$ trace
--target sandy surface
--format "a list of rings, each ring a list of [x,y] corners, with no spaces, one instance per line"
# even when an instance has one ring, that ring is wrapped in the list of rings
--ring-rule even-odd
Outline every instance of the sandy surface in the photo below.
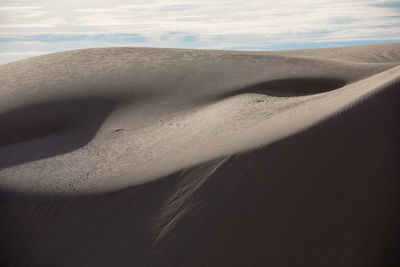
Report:
[[[357,47],[269,52],[219,51],[139,48],[108,48],[71,51],[37,57],[0,66],[0,164],[1,214],[0,245],[4,266],[328,266],[397,266],[400,262],[396,253],[399,240],[400,200],[400,171],[396,160],[399,154],[400,43]]]

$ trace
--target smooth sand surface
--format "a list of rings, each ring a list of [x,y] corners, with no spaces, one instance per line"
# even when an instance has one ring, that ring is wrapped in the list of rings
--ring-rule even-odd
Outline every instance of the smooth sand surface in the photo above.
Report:
[[[400,76],[400,43],[357,47],[269,52],[226,51],[137,48],[109,48],[69,51],[32,58],[0,66],[0,159],[1,221],[0,238],[1,260],[4,266],[399,266],[397,247],[400,241],[400,172],[398,163],[400,130],[399,122]]]

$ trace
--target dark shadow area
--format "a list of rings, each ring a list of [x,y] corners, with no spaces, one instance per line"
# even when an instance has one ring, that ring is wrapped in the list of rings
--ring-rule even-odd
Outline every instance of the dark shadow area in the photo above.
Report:
[[[400,169],[398,158],[400,151],[399,97],[400,89],[398,83],[357,105],[305,131],[260,149],[232,157],[205,180],[197,182],[215,163],[206,163],[152,182],[110,194],[44,201],[17,202],[0,201],[0,266],[267,266],[336,266],[400,266]],[[159,241],[154,239],[160,234],[156,225],[171,226]],[[157,221],[164,212],[166,221]],[[200,177],[190,177],[195,173],[201,173]]]
[[[400,84],[397,83],[357,105],[305,131],[258,150],[252,151],[232,158],[218,169],[196,193],[190,203],[199,203],[190,216],[181,219],[169,236],[159,243],[158,266],[165,262],[172,266],[216,266],[372,266],[400,266],[400,166],[398,160],[400,153],[400,131],[399,114]]]
[[[346,81],[340,79],[332,78],[294,78],[288,79],[274,80],[256,84],[231,92],[225,94],[220,97],[223,98],[237,95],[250,93],[263,94],[271,96],[285,97],[286,96],[300,96],[321,93],[331,91],[342,87],[346,85]]]
[[[118,192],[88,196],[70,197],[52,197],[51,201],[44,196],[28,196],[13,200],[9,199],[0,201],[0,221],[0,266],[41,266],[45,267],[62,266],[154,266],[156,249],[153,245],[153,240],[157,233],[154,224],[166,200],[182,189],[176,186],[184,182],[185,177],[180,171],[167,177],[138,186],[128,188]],[[206,169],[215,165],[217,161],[211,161],[192,168],[192,171]],[[31,200],[36,197],[42,200]],[[193,177],[189,177],[192,183]]]
[[[35,160],[50,157],[69,152],[78,148],[89,142],[105,119],[111,112],[115,106],[115,101],[109,99],[93,98],[83,98],[81,99],[73,99],[35,104],[5,113],[0,114],[0,168]]]

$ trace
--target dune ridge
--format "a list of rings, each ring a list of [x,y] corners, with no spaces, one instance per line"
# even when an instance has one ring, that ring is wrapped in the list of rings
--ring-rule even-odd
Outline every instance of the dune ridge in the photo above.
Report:
[[[348,95],[344,101],[352,101],[359,96],[349,95],[350,91],[357,92],[357,83],[367,80],[396,66],[394,62],[361,64],[357,62],[339,63],[335,61],[282,55],[270,53],[160,49],[115,48],[74,51],[43,56],[4,65],[0,71],[5,81],[2,91],[2,114],[37,103],[41,107],[45,103],[102,98],[117,104],[109,115],[103,116],[96,134],[92,139],[58,148],[66,142],[51,135],[8,146],[0,150],[0,166],[10,166],[0,170],[1,186],[5,191],[14,191],[37,194],[61,195],[82,194],[118,190],[130,185],[136,185],[202,162],[269,143],[301,129],[338,109],[344,103],[332,104],[331,110],[317,118],[302,110],[296,111],[291,107],[305,109],[313,98],[317,104],[341,92]],[[296,91],[308,91],[308,95],[292,97]],[[51,111],[61,118],[65,112],[60,109]],[[291,89],[303,80],[306,88]],[[340,86],[346,85],[327,94],[318,94]],[[78,140],[80,135],[67,134],[71,139]],[[249,86],[255,86],[256,92],[250,93]],[[23,149],[26,160],[16,160],[21,158]],[[63,131],[58,131],[58,135],[65,135]],[[56,156],[48,159],[46,155]],[[57,151],[45,151],[53,148]]]
[[[245,266],[397,266],[400,261],[397,255],[397,244],[399,240],[400,194],[399,168],[396,160],[400,151],[399,139],[400,49],[399,44],[377,46],[281,52],[248,52],[145,49],[98,49],[66,52],[35,58],[0,66],[0,76],[8,79],[0,91],[2,102],[0,116],[0,126],[9,123],[4,117],[13,118],[11,130],[36,128],[27,122],[17,123],[24,116],[11,112],[33,106],[27,103],[50,103],[68,98],[102,97],[111,101],[108,109],[95,109],[97,102],[83,109],[82,121],[68,128],[88,135],[76,147],[66,144],[67,149],[39,158],[28,158],[36,152],[23,149],[51,144],[54,134],[47,131],[17,136],[2,128],[0,135],[5,145],[0,146],[0,184],[3,198],[0,204],[1,220],[0,247],[4,255],[0,259],[4,266]],[[102,61],[94,68],[105,67],[99,77],[89,70],[86,75],[72,67],[66,70],[71,76],[65,77],[54,67],[54,76],[38,80],[50,64],[74,64],[78,58],[82,64],[89,59]],[[66,118],[80,117],[61,105],[61,114]],[[93,120],[92,132],[80,125]],[[27,159],[23,162],[12,162],[12,152],[17,160],[24,154]],[[37,68],[29,77],[28,72],[38,62],[43,69]],[[74,137],[69,131],[58,130],[57,134]],[[136,70],[139,76],[131,79],[127,73]],[[113,64],[111,60],[130,62],[128,58],[135,63]],[[36,121],[41,121],[44,112],[39,111]],[[191,67],[182,63],[195,60]]]

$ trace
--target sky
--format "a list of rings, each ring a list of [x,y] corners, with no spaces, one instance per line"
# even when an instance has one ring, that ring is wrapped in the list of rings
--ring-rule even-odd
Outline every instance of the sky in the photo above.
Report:
[[[69,0],[65,1],[55,0],[0,0],[0,65],[24,58],[60,51],[97,47],[157,47],[244,50],[271,50],[333,47],[396,42],[400,42],[400,0],[255,0],[176,0],[172,1],[156,0]]]

